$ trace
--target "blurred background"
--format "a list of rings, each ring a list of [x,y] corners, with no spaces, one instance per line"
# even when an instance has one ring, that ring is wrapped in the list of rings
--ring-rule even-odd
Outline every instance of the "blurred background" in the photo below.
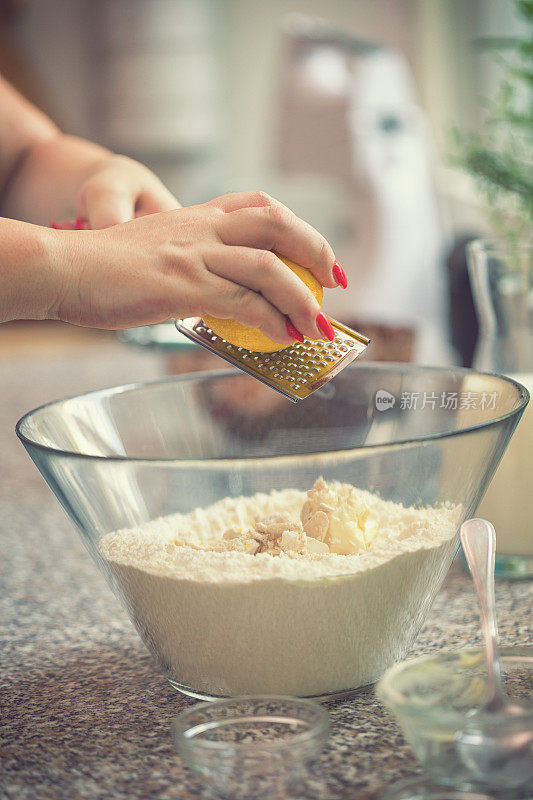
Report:
[[[521,35],[526,24],[510,0],[231,0],[0,0],[0,72],[68,132],[86,137],[148,164],[185,205],[202,202],[228,191],[262,187],[312,223],[329,239],[350,280],[350,291],[327,298],[326,312],[372,336],[371,358],[441,364],[470,364],[477,331],[464,257],[464,243],[492,231],[474,182],[453,163],[452,130],[475,131],[483,125],[484,99],[495,95],[502,73],[497,58],[474,45],[480,37]],[[70,348],[99,346],[117,338],[114,333],[83,330],[55,323],[14,323],[0,326],[0,354],[5,357],[40,347],[55,353]],[[181,371],[207,365],[210,359],[184,348],[169,352],[169,369]],[[139,331],[122,338],[170,347],[177,334],[168,326],[156,333]]]

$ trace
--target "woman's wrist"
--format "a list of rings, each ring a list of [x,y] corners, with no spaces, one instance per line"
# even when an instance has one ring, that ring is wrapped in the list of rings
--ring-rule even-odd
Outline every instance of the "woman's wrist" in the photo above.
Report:
[[[58,319],[57,311],[67,284],[67,266],[65,256],[65,242],[61,240],[64,232],[0,217],[0,237],[2,241],[0,256],[0,322],[21,319]]]

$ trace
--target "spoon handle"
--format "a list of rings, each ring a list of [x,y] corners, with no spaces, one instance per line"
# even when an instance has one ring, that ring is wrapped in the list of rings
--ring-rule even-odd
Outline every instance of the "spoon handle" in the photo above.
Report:
[[[461,526],[460,537],[464,553],[470,570],[480,607],[480,616],[487,660],[487,669],[488,675],[487,694],[489,703],[500,696],[502,691],[502,678],[501,661],[499,649],[495,605],[494,571],[495,565],[496,534],[493,525],[484,519],[476,518],[468,520]]]

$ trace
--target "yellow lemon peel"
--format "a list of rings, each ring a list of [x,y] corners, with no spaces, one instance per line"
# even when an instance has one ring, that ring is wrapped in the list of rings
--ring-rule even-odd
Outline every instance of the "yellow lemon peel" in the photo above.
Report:
[[[249,327],[232,319],[224,319],[205,314],[203,320],[214,333],[233,345],[257,352],[271,353],[281,350],[288,346],[273,341],[258,329]],[[309,270],[285,258],[277,256],[306,284],[320,305],[322,303],[323,293],[323,287]]]

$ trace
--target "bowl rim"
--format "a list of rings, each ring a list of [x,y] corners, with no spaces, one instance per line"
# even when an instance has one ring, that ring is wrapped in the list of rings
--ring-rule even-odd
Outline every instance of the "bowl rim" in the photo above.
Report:
[[[492,426],[514,417],[520,417],[530,400],[530,391],[518,381],[505,375],[455,366],[450,367],[410,364],[399,362],[365,362],[348,365],[347,370],[361,370],[370,369],[384,372],[393,369],[397,372],[453,373],[461,375],[474,375],[496,378],[515,387],[524,397],[515,409],[486,421],[453,430],[395,440],[384,443],[366,444],[336,449],[332,451],[312,451],[295,455],[251,455],[232,457],[178,457],[150,457],[119,455],[98,455],[68,450],[43,444],[26,435],[22,429],[31,417],[53,406],[75,400],[123,394],[152,386],[170,383],[180,383],[218,377],[243,376],[239,369],[208,370],[112,386],[53,400],[38,406],[25,413],[15,424],[16,434],[25,447],[38,450],[49,455],[106,462],[166,464],[186,464],[195,468],[220,466],[226,468],[228,464],[250,463],[261,464],[272,460],[281,461],[301,460],[303,456],[321,456],[347,454],[363,451],[374,452],[380,449],[413,446],[460,435]]]
[[[432,653],[428,653],[396,663],[389,667],[376,684],[375,692],[378,699],[395,714],[420,721],[431,722],[439,727],[448,726],[462,728],[469,713],[447,709],[437,706],[431,708],[413,705],[400,690],[396,689],[394,685],[395,678],[404,671],[412,669],[423,663],[438,662],[443,658],[458,657],[462,654],[477,655],[484,655],[483,646],[477,646],[459,647],[452,650],[442,650]],[[523,659],[530,663],[533,671],[533,644],[522,644],[518,645],[505,645],[499,649],[503,662]],[[491,712],[481,712],[476,717],[476,724],[481,725],[485,724],[485,718],[487,725],[504,725],[509,723],[510,715]],[[533,723],[533,703],[531,713],[526,715]]]
[[[241,752],[251,752],[258,749],[262,751],[269,750],[280,750],[322,738],[327,736],[330,728],[330,718],[327,709],[319,703],[310,699],[279,695],[248,695],[239,697],[226,698],[207,703],[204,701],[197,703],[178,714],[171,723],[171,730],[173,739],[177,748],[181,749],[185,748],[189,751],[204,749],[219,752],[230,749]],[[186,735],[188,731],[194,731],[197,726],[187,727],[186,723],[193,714],[200,709],[231,707],[245,701],[262,703],[275,702],[291,703],[296,706],[312,709],[316,714],[317,720],[308,730],[293,734],[287,739],[274,740],[268,743],[244,742],[231,743],[198,739]],[[236,715],[231,720],[236,721],[240,718]]]

